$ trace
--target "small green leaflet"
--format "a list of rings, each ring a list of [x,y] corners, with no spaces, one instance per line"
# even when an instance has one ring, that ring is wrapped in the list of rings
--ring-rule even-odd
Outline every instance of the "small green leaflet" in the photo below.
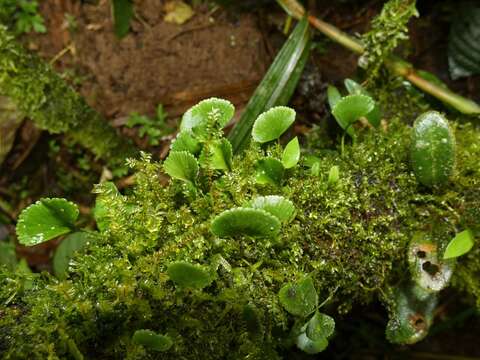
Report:
[[[344,97],[339,101],[336,104],[332,110],[332,113],[340,126],[343,129],[352,137],[354,136],[354,130],[351,125],[361,117],[365,116],[373,110],[375,105],[374,101],[368,96],[357,94],[355,95],[349,95]]]
[[[269,184],[275,186],[280,186],[282,182],[284,174],[284,166],[279,160],[269,157],[262,159],[258,160],[255,165],[256,173],[256,183],[264,185]]]
[[[75,252],[87,245],[89,241],[94,241],[94,235],[88,232],[84,231],[80,231],[68,235],[61,243],[57,248],[53,260],[53,268],[55,275],[58,279],[63,280],[66,278],[68,267],[70,260]]]
[[[300,156],[300,148],[299,144],[298,137],[296,137],[290,141],[285,148],[282,157],[282,163],[285,169],[288,169],[294,167],[299,162]]]
[[[306,333],[307,337],[314,341],[324,338],[328,339],[333,333],[335,328],[335,322],[333,318],[325,314],[321,313],[317,311],[312,318],[308,321],[306,329]]]
[[[133,16],[133,4],[131,0],[112,0],[113,13],[114,21],[114,29],[115,33],[118,38],[122,38],[128,34],[130,27],[130,22]]]
[[[338,166],[337,165],[330,167],[328,178],[328,185],[332,186],[336,184],[338,181],[340,177],[340,171]]]
[[[20,243],[27,246],[31,246],[39,244],[70,232],[74,229],[74,224],[79,215],[79,211],[77,205],[62,198],[44,198],[23,210],[18,219],[16,230],[18,238]]]
[[[213,280],[213,278],[208,272],[204,270],[202,266],[196,265],[181,261],[175,262],[169,265],[167,269],[167,273],[171,280],[181,287],[186,288],[197,289],[201,289],[211,284]]]
[[[279,294],[280,304],[290,313],[297,316],[306,317],[313,312],[318,305],[318,296],[311,277],[308,276],[295,283],[289,283],[285,285],[280,289]]]
[[[220,237],[236,237],[246,235],[256,237],[274,237],[279,233],[281,225],[279,220],[277,218],[266,211],[260,209],[242,208],[235,208],[223,212],[214,219],[211,226],[212,233]]]
[[[349,79],[345,79],[344,83],[347,90],[350,94],[360,94],[365,95],[371,97],[368,91],[367,91],[359,84],[353,80]],[[380,108],[376,102],[373,110],[366,114],[365,116],[371,125],[375,127],[379,126],[381,121],[382,115]]]
[[[459,233],[451,240],[446,249],[444,254],[443,259],[447,259],[454,258],[461,256],[467,253],[471,250],[474,245],[474,237],[471,231],[468,229]]]
[[[277,106],[261,114],[256,120],[252,129],[252,136],[255,142],[264,143],[277,139],[292,125],[295,120],[296,113],[293,109],[283,106]]]
[[[190,153],[186,151],[171,151],[168,157],[165,161],[163,165],[165,172],[173,178],[178,179],[189,182],[194,183],[198,175],[199,168],[198,163],[194,156]]]
[[[136,330],[132,338],[132,341],[137,344],[145,347],[151,350],[162,352],[169,350],[173,344],[173,342],[169,336],[164,335],[160,335],[150,330],[141,329],[143,330]]]
[[[203,135],[207,129],[208,125],[216,125],[220,128],[223,128],[233,117],[235,109],[233,105],[227,100],[215,98],[210,98],[200,102],[192,107],[183,115],[180,127],[181,131],[192,131],[194,134]]]
[[[170,148],[171,151],[186,151],[191,153],[195,155],[201,150],[201,146],[199,142],[195,139],[190,131],[186,130],[178,133],[176,137],[172,142]]]
[[[213,145],[211,150],[212,152],[210,159],[210,163],[213,168],[219,170],[230,170],[232,165],[232,159],[233,155],[232,151],[232,147],[229,141],[224,138],[214,144]]]

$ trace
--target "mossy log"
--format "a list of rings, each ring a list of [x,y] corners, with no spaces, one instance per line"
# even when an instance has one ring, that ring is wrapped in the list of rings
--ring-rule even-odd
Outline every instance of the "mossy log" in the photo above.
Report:
[[[19,110],[28,117],[40,128],[53,133],[66,133],[77,142],[96,155],[112,165],[122,165],[126,157],[135,155],[136,151],[133,145],[117,133],[115,129],[108,124],[102,116],[88,105],[83,98],[56,73],[51,67],[37,56],[28,52],[19,45],[5,27],[0,24],[0,92],[14,102]]]
[[[387,130],[368,130],[360,134],[354,145],[345,147],[343,154],[333,150],[316,147],[309,150],[320,159],[314,175],[306,166],[307,161],[288,171],[281,186],[260,185],[255,182],[255,164],[263,151],[253,145],[242,157],[234,158],[232,170],[225,172],[202,170],[194,191],[191,185],[174,180],[167,186],[162,185],[162,165],[150,162],[148,156],[130,163],[137,170],[135,189],[128,195],[122,195],[110,186],[98,186],[99,201],[109,207],[102,217],[102,233],[70,263],[70,277],[62,282],[47,273],[33,276],[13,274],[4,269],[0,270],[0,352],[5,359],[29,358],[168,359],[279,359],[293,343],[290,338],[291,329],[306,321],[288,313],[279,301],[278,291],[288,282],[295,282],[309,274],[312,278],[320,300],[331,299],[322,310],[338,320],[352,308],[380,299],[390,310],[395,307],[395,288],[411,282],[407,254],[412,235],[421,231],[442,244],[452,238],[457,230],[468,227],[478,236],[480,232],[480,145],[480,131],[471,125],[457,125],[457,174],[441,188],[431,190],[418,184],[409,164],[409,154],[411,128],[393,120]],[[280,195],[291,200],[296,208],[295,220],[283,226],[279,236],[273,239],[246,236],[216,237],[211,230],[212,219],[225,210],[247,205],[255,196]],[[167,267],[176,260],[209,268],[216,276],[202,290],[179,289],[168,276]],[[456,264],[462,271],[453,275],[455,287],[479,295],[474,273],[480,270],[478,247]],[[157,352],[132,342],[134,331],[148,329],[172,339],[173,345],[165,352]],[[336,183],[327,180],[331,166],[339,166],[340,176]],[[275,145],[267,151],[273,157],[281,155],[280,146]]]

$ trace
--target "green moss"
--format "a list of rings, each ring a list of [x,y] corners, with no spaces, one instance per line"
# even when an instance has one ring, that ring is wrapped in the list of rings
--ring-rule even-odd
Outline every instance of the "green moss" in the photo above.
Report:
[[[39,128],[47,130],[52,133],[66,133],[76,141],[100,157],[114,165],[122,165],[126,157],[135,155],[135,149],[130,143],[120,137],[97,112],[87,105],[84,99],[79,95],[57,74],[45,63],[36,56],[25,51],[7,31],[5,27],[0,25],[0,93],[10,98],[25,115],[32,119]]]
[[[161,355],[161,359],[275,359],[292,342],[289,335],[295,320],[280,304],[278,293],[282,286],[311,274],[320,300],[334,294],[330,308],[330,316],[347,312],[355,304],[365,304],[379,298],[386,300],[391,288],[408,277],[407,248],[413,233],[421,230],[441,239],[448,239],[463,225],[479,230],[478,212],[480,176],[477,162],[480,157],[480,131],[471,125],[457,125],[458,170],[451,182],[441,189],[430,190],[418,185],[410,169],[408,155],[411,128],[393,120],[387,130],[363,131],[353,145],[345,147],[343,155],[329,149],[311,148],[307,150],[320,158],[317,177],[301,165],[286,171],[283,186],[260,185],[255,182],[255,162],[264,155],[258,145],[252,144],[243,157],[233,158],[232,171],[201,170],[196,190],[189,184],[174,180],[166,186],[160,163],[151,163],[149,155],[129,162],[136,172],[136,185],[129,195],[121,195],[106,185],[96,189],[109,211],[102,218],[106,227],[97,243],[84,250],[72,263],[68,280],[60,282],[45,274],[36,277],[31,288],[22,287],[22,279],[3,268],[0,272],[0,349],[6,358],[20,358],[26,354],[33,358],[67,358],[79,351],[87,358],[110,358],[147,359],[160,358],[158,354],[133,343],[131,338],[136,329],[148,329],[173,339],[173,347]],[[254,197],[279,194],[293,202],[297,212],[295,220],[283,226],[278,238],[229,237],[220,238],[213,235],[209,228],[214,217],[226,210],[247,205]],[[209,268],[216,273],[215,280],[202,290],[177,288],[167,275],[167,266],[176,261],[184,261]],[[454,286],[475,293],[473,277],[480,267],[473,252],[459,263]],[[333,165],[340,168],[340,176],[335,186],[328,185],[328,174]],[[275,144],[266,155],[279,158],[282,148]],[[261,323],[262,327],[252,332],[252,321]]]

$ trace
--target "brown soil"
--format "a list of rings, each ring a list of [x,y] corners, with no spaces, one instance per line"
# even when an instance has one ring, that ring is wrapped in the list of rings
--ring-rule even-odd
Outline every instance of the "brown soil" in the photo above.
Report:
[[[87,80],[81,83],[80,91],[95,108],[110,118],[121,118],[133,111],[152,114],[159,103],[164,104],[172,115],[177,115],[193,104],[206,97],[215,96],[227,98],[237,104],[246,102],[268,67],[270,60],[267,54],[263,38],[255,17],[251,14],[242,14],[231,20],[223,9],[211,13],[207,7],[196,8],[194,16],[182,26],[164,22],[163,0],[145,0],[136,2],[135,15],[131,32],[122,40],[115,38],[110,12],[110,2],[103,0],[97,5],[83,5],[67,0],[55,0],[43,3],[42,11],[47,21],[48,33],[34,40],[44,58],[52,58],[68,49],[67,53],[56,61],[57,69],[63,69],[74,66],[87,76]],[[66,12],[74,15],[78,28],[72,33],[68,30],[63,16]]]

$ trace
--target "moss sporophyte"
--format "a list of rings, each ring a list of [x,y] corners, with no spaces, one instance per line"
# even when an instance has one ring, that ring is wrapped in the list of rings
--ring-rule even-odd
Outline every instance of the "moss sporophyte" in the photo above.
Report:
[[[422,114],[412,128],[393,117],[387,127],[341,127],[354,130],[355,141],[345,143],[342,152],[323,147],[310,134],[301,150],[298,140],[279,141],[295,118],[294,110],[278,106],[261,115],[253,127],[253,139],[242,154],[234,155],[222,129],[234,115],[233,105],[222,99],[208,99],[188,110],[165,162],[152,162],[149,154],[127,161],[135,173],[135,186],[124,195],[108,182],[96,186],[97,202],[94,212],[99,231],[80,231],[74,227],[78,213],[75,205],[63,199],[44,199],[23,211],[17,227],[18,239],[27,246],[71,232],[82,243],[62,249],[57,275],[15,273],[5,267],[0,270],[0,345],[4,359],[29,358],[224,359],[279,359],[292,346],[307,356],[324,350],[334,335],[335,323],[355,305],[363,305],[379,299],[386,306],[391,317],[386,330],[387,339],[397,343],[412,343],[425,337],[432,322],[439,291],[449,285],[480,300],[480,290],[475,275],[480,269],[478,247],[474,247],[480,231],[480,145],[480,131],[471,124],[451,124],[439,113]],[[352,93],[356,101],[337,98],[335,117],[339,123],[366,116],[377,106],[369,95]],[[171,175],[169,184],[162,185],[165,174]]]

